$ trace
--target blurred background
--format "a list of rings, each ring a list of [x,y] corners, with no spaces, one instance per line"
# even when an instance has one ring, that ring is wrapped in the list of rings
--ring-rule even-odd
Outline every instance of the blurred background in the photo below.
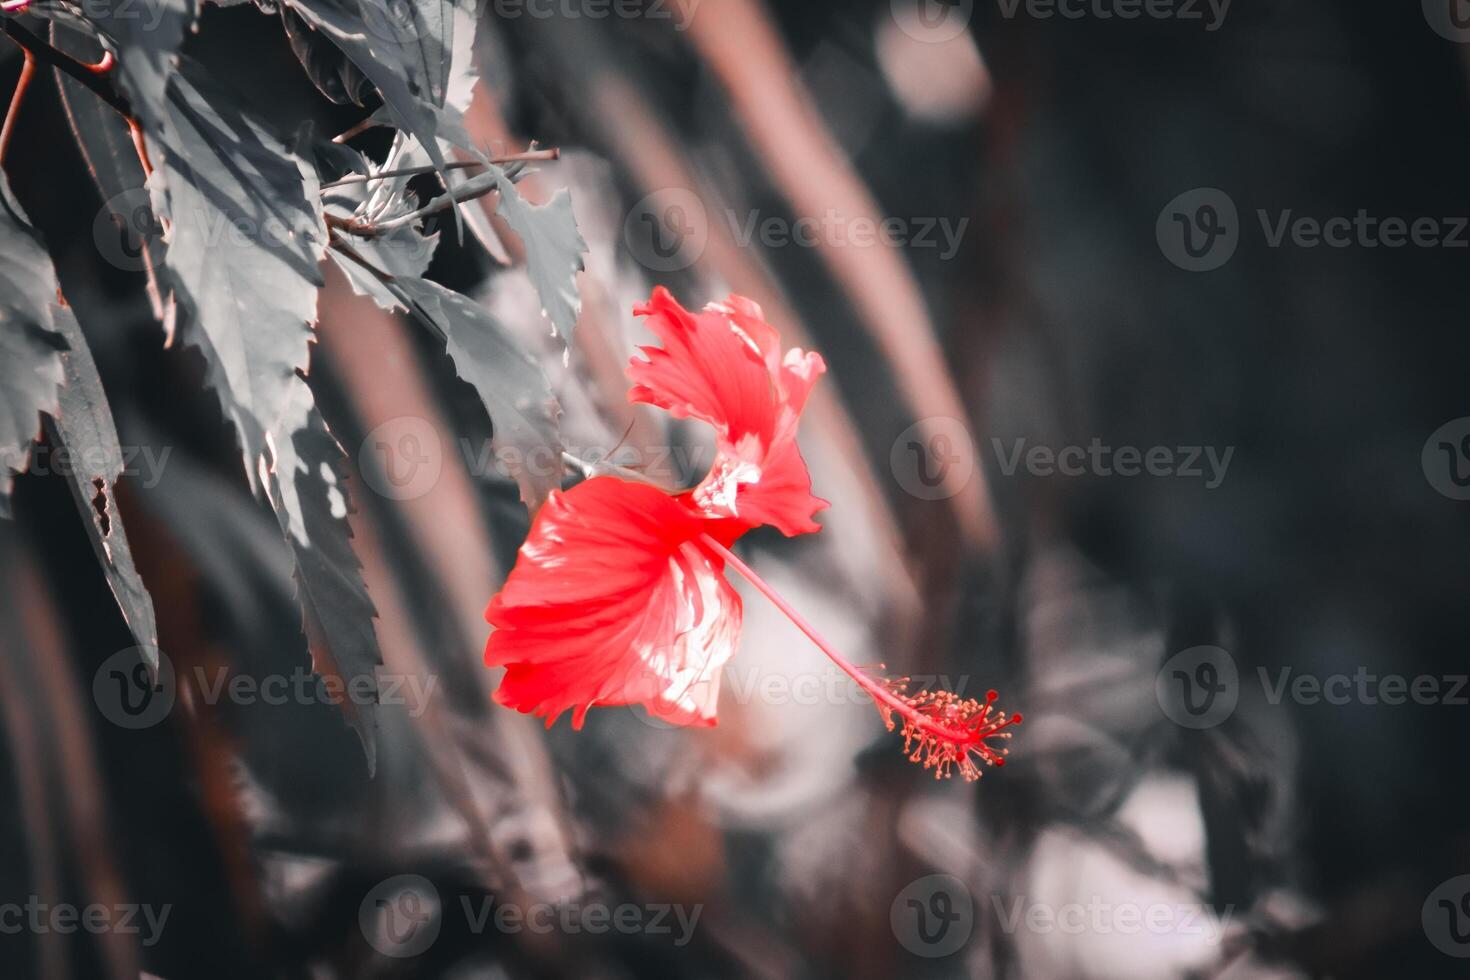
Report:
[[[219,683],[300,677],[311,668],[285,548],[270,512],[253,498],[196,350],[164,347],[131,240],[85,169],[49,72],[33,93],[6,171],[49,243],[95,354],[131,461],[117,500],[177,683],[169,705],[142,719],[108,710],[110,677],[140,662],[62,477],[39,470],[16,481],[14,521],[0,523],[0,941],[8,976],[1297,978],[1462,975],[1470,947],[1470,849],[1463,784],[1470,563],[1470,337],[1464,323],[1470,212],[1470,13],[1456,0],[1387,5],[1209,0],[494,1],[479,7],[471,135],[491,149],[559,148],[521,187],[535,201],[567,186],[588,252],[571,355],[549,331],[511,235],[498,253],[446,226],[429,275],[482,301],[539,356],[559,396],[569,450],[638,467],[670,487],[696,482],[711,457],[702,429],[627,404],[623,364],[647,334],[630,309],[661,283],[692,308],[736,291],[758,301],[787,344],[819,349],[831,364],[801,430],[825,530],[799,540],[753,532],[743,554],[849,657],[1024,712],[1007,766],[970,785],[913,767],[862,696],[765,600],[745,589],[746,625],[713,730],[670,730],[634,708],[595,709],[582,732],[539,724],[490,703],[483,614],[529,526],[513,482],[493,465],[485,410],[432,340],[327,276],[310,381],[354,468],[345,490],[394,696],[382,696],[374,774],[338,708],[310,695],[267,700]],[[313,117],[323,134],[347,131],[364,112],[320,97],[272,11],[211,4],[185,48],[234,81],[269,118]],[[37,904],[106,911],[106,928],[11,928]],[[21,62],[10,45],[0,55],[7,93]],[[353,144],[381,156],[387,143],[370,131]]]

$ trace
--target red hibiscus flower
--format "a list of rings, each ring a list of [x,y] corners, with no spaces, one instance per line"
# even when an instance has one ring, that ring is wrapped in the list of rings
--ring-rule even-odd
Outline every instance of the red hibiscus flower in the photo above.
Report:
[[[646,347],[630,364],[630,401],[653,404],[679,417],[703,420],[716,430],[717,455],[709,472],[694,489],[676,494],[633,480],[601,475],[550,497],[537,515],[505,586],[490,602],[485,617],[494,627],[485,652],[486,664],[507,668],[494,700],[553,723],[569,707],[579,729],[590,706],[640,704],[654,716],[680,725],[714,725],[721,670],[738,646],[742,606],[724,573],[727,566],[751,582],[872,697],[889,729],[900,728],[909,757],[947,777],[956,768],[967,780],[980,777],[977,762],[1002,766],[1005,752],[988,741],[1007,739],[1021,716],[994,709],[994,690],[982,702],[941,691],[907,692],[907,679],[875,678],[843,657],[729,548],[749,528],[768,524],[791,536],[821,530],[812,517],[828,503],[812,495],[809,474],[796,442],[799,418],[811,388],[826,367],[819,354],[794,349],[782,354],[777,333],[754,302],[737,295],[692,314],[661,287],[634,312],[645,317],[663,347]]]

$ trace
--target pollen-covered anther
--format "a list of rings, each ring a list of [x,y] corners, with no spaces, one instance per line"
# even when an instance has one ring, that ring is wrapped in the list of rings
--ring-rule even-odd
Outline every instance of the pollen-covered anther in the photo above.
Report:
[[[881,680],[882,689],[892,698],[878,698],[876,703],[889,732],[899,728],[905,740],[904,750],[909,760],[934,770],[935,778],[950,778],[956,769],[967,782],[977,780],[984,774],[976,759],[988,766],[1004,766],[1007,748],[988,744],[993,740],[1010,740],[1011,732],[1004,730],[1023,721],[1020,713],[1010,714],[993,706],[999,695],[993,690],[988,691],[983,701],[962,697],[950,691],[923,689],[909,693],[910,677]]]

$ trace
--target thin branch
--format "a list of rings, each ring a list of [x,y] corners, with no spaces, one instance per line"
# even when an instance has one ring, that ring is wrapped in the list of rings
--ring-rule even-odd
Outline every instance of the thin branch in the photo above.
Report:
[[[103,52],[102,58],[96,63],[92,64],[84,64],[83,67],[95,74],[107,74],[111,72],[116,65],[116,60],[112,51],[108,50]]]
[[[400,176],[408,176],[436,172],[439,168],[432,165],[408,167],[379,171],[367,175],[359,174],[351,174],[337,180],[322,184],[320,189],[327,190],[343,186]],[[455,170],[483,166],[478,160],[468,162],[450,162],[445,164],[444,170]]]
[[[114,86],[106,69],[101,66],[107,64],[106,58],[96,66],[81,63],[55,48],[12,18],[7,17],[0,21],[0,29],[18,45],[37,60],[71,77],[127,119],[133,119],[133,113],[130,103]]]
[[[132,142],[145,178],[151,176],[153,172],[153,167],[148,153],[142,125],[136,119],[130,118],[127,121]]]
[[[354,174],[322,185],[323,190],[341,186],[400,176],[408,176],[438,172],[441,168],[431,165],[424,165],[376,172],[370,175]],[[530,151],[491,158],[490,163],[498,165],[523,161],[559,160],[559,149],[551,149]],[[447,162],[442,170],[456,170],[485,166],[481,161]]]
[[[486,195],[497,189],[499,180],[505,172],[487,172],[476,176],[438,196],[428,204],[416,210],[380,223],[366,222],[359,220],[328,217],[328,225],[350,235],[370,238],[417,223],[427,217],[447,209],[453,204],[466,202]]]
[[[356,136],[369,130],[386,124],[378,122],[374,116],[369,116],[342,133],[332,138],[331,142],[338,144],[344,144]]]
[[[25,51],[23,64],[11,100],[0,128],[0,163],[3,163],[13,137],[17,120],[27,92],[36,72],[36,57],[29,51]]]
[[[391,284],[396,277],[372,264],[355,249],[339,236],[329,231],[329,245],[361,266],[385,284]],[[329,227],[332,227],[331,215],[327,215]]]

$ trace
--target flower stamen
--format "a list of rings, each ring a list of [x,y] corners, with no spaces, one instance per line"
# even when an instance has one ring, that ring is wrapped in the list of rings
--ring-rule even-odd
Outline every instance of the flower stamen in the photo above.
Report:
[[[878,710],[890,732],[899,727],[905,741],[904,750],[909,760],[934,770],[935,779],[950,778],[956,769],[966,781],[978,780],[984,773],[976,764],[976,758],[986,766],[1003,767],[1008,749],[987,744],[990,739],[1010,740],[1011,734],[1006,728],[1021,723],[1022,716],[993,707],[999,693],[989,690],[983,702],[972,698],[963,699],[951,691],[923,689],[908,694],[909,677],[880,680],[885,690],[904,705],[907,710],[897,708],[887,701],[878,701]]]

